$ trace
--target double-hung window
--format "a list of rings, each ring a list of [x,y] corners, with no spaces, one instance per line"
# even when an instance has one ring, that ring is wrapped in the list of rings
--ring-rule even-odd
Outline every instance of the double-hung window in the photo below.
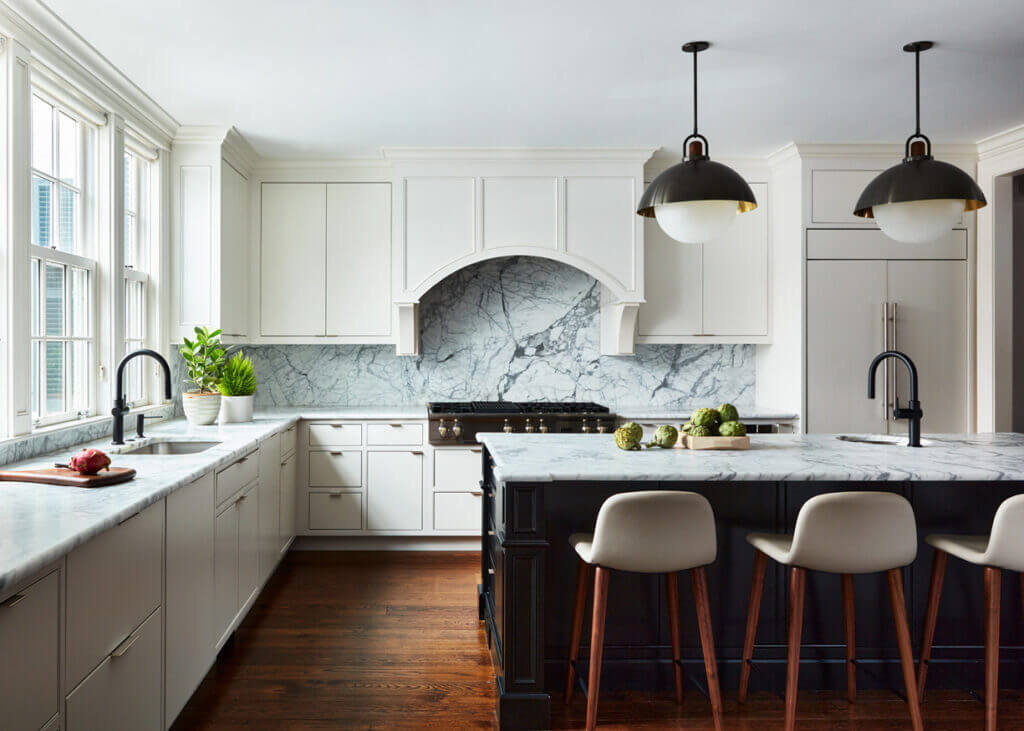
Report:
[[[83,208],[87,185],[84,161],[87,137],[93,131],[79,117],[53,100],[34,91],[31,106],[31,349],[33,419],[38,426],[66,421],[90,414],[94,398],[94,364],[96,360],[96,253],[83,221]]]
[[[124,338],[125,354],[147,345],[149,339],[148,326],[148,309],[150,281],[149,273],[150,245],[151,240],[149,214],[151,165],[147,160],[130,150],[124,152]],[[144,359],[136,358],[127,365],[125,373],[125,394],[130,406],[136,406],[148,403],[147,384],[143,369]]]

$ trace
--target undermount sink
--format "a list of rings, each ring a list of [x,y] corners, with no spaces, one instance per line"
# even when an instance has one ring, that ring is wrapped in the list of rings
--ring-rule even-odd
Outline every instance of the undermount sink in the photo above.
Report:
[[[220,444],[220,441],[180,441],[162,440],[135,447],[128,447],[121,450],[120,454],[153,455],[180,455],[200,453]]]
[[[836,439],[847,442],[879,445],[898,446],[907,446],[907,436],[903,435],[838,435]],[[933,444],[932,440],[925,439],[921,439],[921,446],[929,446]]]

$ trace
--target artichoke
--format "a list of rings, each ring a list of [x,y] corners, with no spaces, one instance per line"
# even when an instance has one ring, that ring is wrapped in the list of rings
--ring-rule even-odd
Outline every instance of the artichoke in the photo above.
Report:
[[[724,403],[717,408],[722,422],[738,421],[739,417],[738,411],[735,406],[729,403]]]
[[[685,433],[689,433],[693,426],[693,422],[689,421],[687,422],[681,426],[681,431]]]
[[[690,421],[696,426],[705,426],[714,429],[722,420],[718,411],[710,408],[698,408],[693,414]]]
[[[651,447],[656,446],[668,449],[673,448],[678,440],[679,436],[677,429],[671,425],[662,425],[657,428],[654,438],[647,446]]]
[[[702,437],[715,436],[714,432],[710,427],[702,425],[694,425],[688,432],[689,436],[696,437]]]
[[[747,432],[745,426],[742,422],[735,420],[731,420],[722,423],[719,427],[719,435],[725,437],[734,437],[745,436]]]
[[[643,428],[639,424],[632,422],[628,422],[619,428],[625,430],[632,435],[632,439],[638,443],[642,441],[643,437]]]
[[[616,444],[619,448],[627,451],[640,449],[640,440],[637,436],[636,431],[628,428],[630,425],[627,424],[615,430],[614,435],[614,439]]]

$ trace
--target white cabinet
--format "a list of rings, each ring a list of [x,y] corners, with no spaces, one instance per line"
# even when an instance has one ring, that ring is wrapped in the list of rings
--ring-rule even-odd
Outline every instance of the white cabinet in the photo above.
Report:
[[[558,179],[552,176],[544,177],[523,176],[519,177],[487,177],[482,180],[484,217],[483,224],[483,249],[496,249],[508,247],[531,246],[553,249],[558,248]]]
[[[40,729],[58,714],[60,707],[58,639],[60,635],[59,571],[52,572],[0,600],[0,715],[4,727],[12,729]]]
[[[214,595],[214,539],[215,475],[211,472],[167,496],[165,604],[165,725],[169,727],[196,688],[215,658]]]
[[[259,574],[260,543],[258,506],[259,498],[258,485],[252,485],[239,499],[237,503],[239,544],[238,549],[238,609],[245,607],[258,591],[261,584]]]
[[[281,528],[280,524],[282,495],[281,488],[281,434],[275,434],[262,441],[259,447],[259,497],[258,501],[259,565],[259,584],[265,583],[279,561]]]
[[[367,456],[367,530],[402,530],[417,531],[422,529],[422,495],[423,451],[368,451]]]
[[[340,490],[334,490],[327,492],[313,492],[309,494],[309,511],[308,522],[310,530],[357,531],[362,528],[362,494],[357,492],[344,492]]]
[[[434,475],[433,486],[435,490],[451,492],[467,492],[479,490],[482,477],[482,448],[445,448],[434,450]]]
[[[701,244],[681,244],[666,236],[654,219],[645,219],[645,286],[646,302],[639,307],[636,342],[664,343],[685,342],[767,342],[769,334],[768,313],[768,267],[769,245],[768,223],[769,195],[767,183],[752,183],[751,187],[758,201],[758,208],[740,215],[719,240]]]
[[[232,502],[221,510],[215,520],[214,586],[215,604],[215,633],[217,637],[216,648],[220,648],[232,628],[232,623],[239,607],[238,576],[238,567],[239,525],[237,505]]]
[[[249,174],[253,157],[252,151],[234,129],[182,128],[172,148],[171,181],[172,225],[172,254],[175,285],[172,289],[172,342],[191,335],[196,324],[223,329],[226,339],[249,335],[249,283],[250,261],[249,212]]]
[[[261,187],[260,288],[260,334],[271,337],[341,337],[357,343],[362,338],[386,338],[391,332],[391,273],[390,266],[391,196],[389,183],[286,183],[264,182]]]
[[[630,291],[638,288],[638,220],[636,214],[635,178],[628,176],[570,176],[565,179],[565,252],[592,263],[604,273],[602,280],[607,284],[618,284],[623,290]]]
[[[370,424],[366,426],[366,437],[367,445],[373,446],[416,445],[421,445],[423,440],[423,425],[418,423],[414,424],[406,423],[390,423],[388,424]]]
[[[308,467],[309,481],[310,487],[362,487],[362,452],[358,450],[341,451],[336,449],[329,451],[309,451]]]
[[[310,183],[262,183],[261,190],[260,306],[260,333],[265,336],[323,336],[326,330],[326,281],[325,274],[327,210],[326,185]]]
[[[283,459],[280,464],[280,505],[278,551],[283,554],[287,549],[296,532],[295,519],[296,484],[297,477],[296,473],[297,463],[296,453],[293,449],[288,456]]]
[[[476,211],[477,207],[475,178],[470,176],[425,176],[405,178],[404,262],[402,281],[404,289],[413,290],[426,282],[447,264],[472,254],[476,247]]]
[[[315,446],[332,447],[357,446],[362,444],[362,425],[357,423],[310,423],[307,430],[309,446]]]
[[[218,506],[234,496],[243,488],[259,476],[259,465],[258,452],[254,450],[238,460],[228,467],[217,473],[216,482],[216,501]]]
[[[158,731],[162,728],[161,707],[162,688],[161,665],[161,613],[158,607],[148,618],[108,655],[92,673],[68,695],[66,726],[69,731]]]
[[[433,499],[434,529],[438,531],[473,531],[479,534],[481,528],[482,492],[434,492]]]

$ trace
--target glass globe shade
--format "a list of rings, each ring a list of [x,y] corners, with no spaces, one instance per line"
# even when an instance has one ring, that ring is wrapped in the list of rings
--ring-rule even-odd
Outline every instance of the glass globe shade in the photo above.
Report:
[[[738,214],[738,202],[725,200],[697,200],[669,203],[655,206],[655,218],[662,229],[670,238],[683,243],[703,243],[712,241],[720,236],[731,224]]]
[[[934,199],[902,202],[876,205],[872,208],[875,219],[884,234],[897,241],[907,243],[924,243],[932,241],[949,232],[954,225],[959,221],[966,202],[960,199]]]

